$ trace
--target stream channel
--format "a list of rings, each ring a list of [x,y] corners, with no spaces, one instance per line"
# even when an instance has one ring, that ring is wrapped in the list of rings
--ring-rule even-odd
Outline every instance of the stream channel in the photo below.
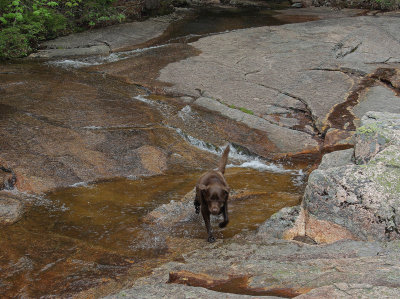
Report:
[[[197,178],[213,164],[205,163],[193,170],[170,163],[162,175],[130,176],[93,183],[79,183],[66,188],[59,188],[40,196],[23,218],[15,224],[2,228],[0,242],[0,298],[74,297],[101,296],[130,285],[135,278],[148,274],[151,269],[164,262],[182,259],[182,254],[202,246],[206,239],[206,234],[201,216],[193,214],[168,227],[158,226],[145,220],[148,213],[161,205],[180,200],[194,188]],[[226,178],[233,192],[243,192],[229,205],[230,223],[225,229],[215,229],[216,238],[225,242],[236,235],[254,230],[270,216],[284,207],[298,204],[304,190],[306,176],[303,171],[311,162],[307,161],[285,164],[275,164],[233,146]],[[167,97],[151,95],[145,91],[129,103],[142,111],[143,115],[153,114],[152,125],[172,134],[195,153],[211,156],[214,164],[223,145],[212,146],[213,141],[218,139],[204,129],[207,142],[201,140],[201,134],[193,138],[196,128],[185,127],[185,121],[192,123],[208,117],[211,124],[214,117],[207,111],[194,111],[188,106],[177,104]],[[188,42],[203,35],[229,30],[258,26],[283,24],[274,18],[271,10],[215,9],[197,10],[184,19],[172,24],[160,41],[148,49],[160,48],[165,44]],[[128,59],[128,63],[134,63],[136,54],[147,55],[144,49],[113,54],[108,57],[95,57],[47,62],[26,62],[14,67],[26,74],[30,72],[32,77],[25,80],[50,80],[68,80],[71,90],[76,89],[74,95],[83,97],[73,80],[89,80],[90,72],[85,71],[85,67]],[[142,125],[138,122],[122,128],[113,128],[126,131],[135,130]],[[85,126],[84,130],[101,131],[105,128],[98,126]],[[114,81],[107,92],[118,88]],[[45,69],[52,69],[52,74],[43,75]],[[19,92],[28,94],[30,90],[21,88]],[[262,148],[262,140],[253,143]],[[163,149],[163,142],[153,142]],[[48,102],[53,95],[49,91]],[[247,130],[242,135],[250,136]]]

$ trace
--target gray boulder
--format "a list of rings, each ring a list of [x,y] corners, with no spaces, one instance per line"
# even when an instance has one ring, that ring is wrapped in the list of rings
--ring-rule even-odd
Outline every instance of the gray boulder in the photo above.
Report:
[[[355,158],[356,164],[347,164],[343,165],[327,162],[321,167],[311,173],[306,187],[303,204],[309,218],[313,217],[320,221],[324,221],[348,230],[353,238],[363,240],[387,240],[400,239],[400,187],[400,115],[396,114],[375,112],[369,112],[362,119],[362,126],[358,130],[356,135]],[[305,225],[307,234],[307,216]]]

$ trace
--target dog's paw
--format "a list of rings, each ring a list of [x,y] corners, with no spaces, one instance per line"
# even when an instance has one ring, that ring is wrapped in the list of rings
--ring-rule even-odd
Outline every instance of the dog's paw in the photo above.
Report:
[[[207,240],[210,244],[211,243],[215,242],[215,238],[213,236],[209,236]]]
[[[219,227],[222,228],[226,227],[226,225],[230,222],[228,221],[224,222],[226,221],[219,223]]]

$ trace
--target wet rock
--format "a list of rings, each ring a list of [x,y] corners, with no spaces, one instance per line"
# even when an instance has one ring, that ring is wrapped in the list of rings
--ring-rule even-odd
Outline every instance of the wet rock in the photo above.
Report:
[[[24,195],[13,192],[4,191],[0,191],[0,225],[8,224],[12,224],[19,220],[23,214],[24,210],[24,204],[26,204],[26,199]]]
[[[166,228],[172,227],[178,223],[182,222],[186,222],[195,218],[200,218],[195,212],[193,203],[195,196],[195,188],[189,192],[179,201],[175,201],[173,200],[167,204],[163,204],[152,211],[144,217],[144,221],[149,224],[155,224],[160,226]],[[258,193],[247,190],[231,190],[229,199],[231,202],[245,200],[250,199],[259,195]]]
[[[324,143],[323,145],[324,149],[332,150],[333,149],[339,149],[345,147],[353,147],[354,145],[354,131],[343,130],[339,129],[335,129],[331,128],[327,132],[324,139]]]
[[[218,112],[223,115],[236,121],[241,122],[252,128],[267,132],[268,136],[276,147],[278,153],[295,152],[300,152],[304,150],[313,151],[317,151],[318,143],[311,135],[300,131],[288,130],[278,125],[273,124],[262,118],[240,110],[231,108],[221,103],[215,99],[203,97],[199,97],[194,103],[210,110]],[[285,135],[289,138],[280,138]]]
[[[41,193],[57,188],[70,186],[79,182],[90,182],[118,177],[149,175],[160,174],[173,165],[178,168],[195,169],[215,165],[217,157],[193,147],[179,136],[174,129],[166,127],[163,123],[164,119],[156,103],[142,101],[134,98],[143,91],[133,85],[122,82],[118,79],[104,78],[102,74],[88,74],[84,72],[70,72],[54,68],[50,73],[47,66],[26,63],[6,66],[12,74],[0,74],[1,86],[5,86],[7,90],[1,97],[2,104],[11,108],[0,114],[0,165],[5,165],[12,170],[16,180],[16,188],[22,192]],[[182,109],[163,105],[167,110]],[[173,152],[181,158],[176,159]],[[64,82],[69,82],[66,89]]]
[[[140,157],[142,166],[148,171],[148,175],[155,175],[163,173],[167,168],[167,158],[165,154],[159,149],[155,147],[146,145],[137,149],[137,151]]]
[[[159,36],[165,31],[171,21],[178,16],[171,15],[153,18],[140,22],[135,22],[116,25],[73,34],[42,43],[40,47],[45,48],[29,56],[33,58],[46,58],[65,57],[78,56],[101,55],[107,55],[112,52],[131,49],[135,47]],[[155,1],[148,1],[149,3]]]
[[[84,56],[99,55],[104,56],[110,54],[111,50],[109,46],[104,44],[100,44],[96,45],[88,45],[84,47],[68,48],[59,48],[51,49],[41,50],[28,56],[31,58],[47,58],[45,59],[54,58],[67,57],[80,56]]]
[[[296,2],[298,3],[293,3],[291,6],[291,7],[296,8],[302,8],[303,6],[304,5],[300,2]]]
[[[144,221],[151,224],[151,223],[159,225],[163,227],[170,227],[181,221],[195,217],[193,201],[195,197],[195,189],[186,194],[181,201],[173,201],[167,204],[162,205],[157,208],[145,216]]]
[[[344,166],[330,163],[323,163],[322,167],[314,171],[310,175],[304,198],[304,207],[309,216],[306,220],[306,233],[309,234],[310,221],[317,223],[313,226],[321,231],[314,231],[314,239],[318,241],[316,236],[321,235],[321,240],[326,238],[321,234],[327,234],[329,228],[322,229],[322,222],[327,223],[337,231],[341,231],[338,237],[349,238],[355,238],[363,240],[386,240],[399,239],[400,220],[398,212],[400,205],[399,191],[400,173],[398,169],[400,158],[399,134],[400,130],[399,114],[395,114],[375,112],[369,112],[362,120],[363,127],[357,131],[355,151],[355,160],[357,164],[349,163],[349,151],[335,155],[344,155],[348,157]],[[336,156],[331,154],[331,158]]]
[[[154,10],[159,8],[160,6],[160,0],[144,0],[144,5],[145,9],[150,10]]]

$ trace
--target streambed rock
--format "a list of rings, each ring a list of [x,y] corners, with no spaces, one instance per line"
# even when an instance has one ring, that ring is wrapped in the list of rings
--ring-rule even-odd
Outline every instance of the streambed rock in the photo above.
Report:
[[[105,78],[101,75],[66,71],[46,66],[26,63],[3,66],[6,72],[0,74],[0,91],[2,95],[0,102],[0,166],[5,165],[9,172],[1,171],[7,184],[11,178],[19,192],[42,193],[56,188],[65,187],[81,182],[90,182],[118,177],[123,177],[161,174],[173,165],[193,170],[215,165],[217,157],[196,149],[180,137],[175,130],[162,124],[163,118],[156,106],[151,101],[145,102],[136,98],[141,91],[136,87],[111,78]]]

